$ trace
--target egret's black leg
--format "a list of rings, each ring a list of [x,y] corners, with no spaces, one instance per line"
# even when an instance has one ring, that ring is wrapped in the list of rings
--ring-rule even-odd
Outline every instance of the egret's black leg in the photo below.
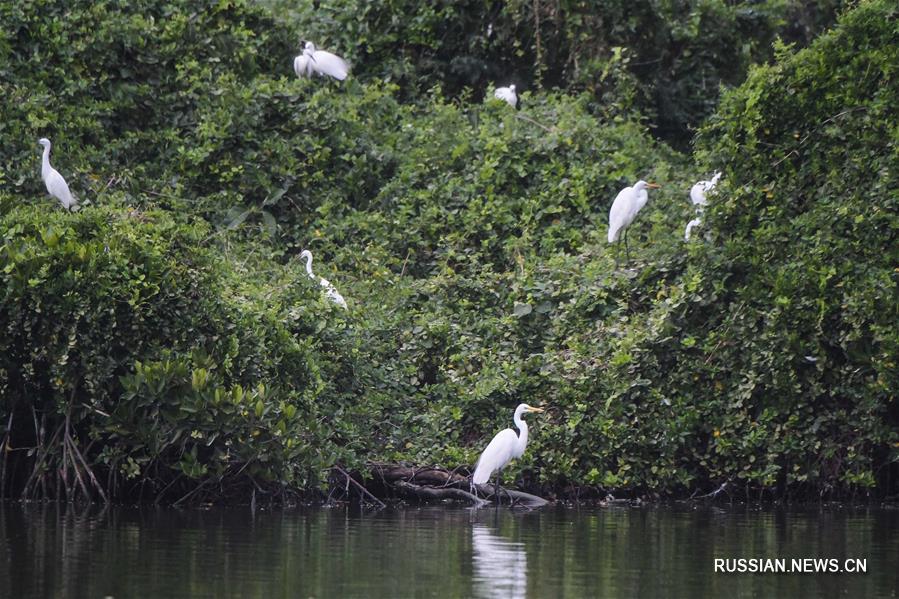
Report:
[[[623,235],[626,252],[626,261],[629,265],[630,258],[629,257],[629,249],[627,241],[627,235],[629,228],[626,228]]]

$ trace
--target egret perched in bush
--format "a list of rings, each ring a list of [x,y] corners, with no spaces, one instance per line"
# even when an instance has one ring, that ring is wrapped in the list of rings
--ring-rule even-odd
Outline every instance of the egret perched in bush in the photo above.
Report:
[[[627,229],[631,224],[640,210],[644,207],[648,200],[647,188],[659,188],[659,185],[640,180],[631,187],[626,187],[618,193],[611,207],[609,215],[608,243],[619,242],[623,232],[627,258],[629,261],[629,250],[627,244]],[[617,251],[616,253],[616,264],[617,262]]]
[[[308,250],[303,250],[300,255],[300,259],[306,259],[306,270],[310,278],[314,280],[318,280],[320,285],[324,288],[326,295],[330,301],[341,306],[345,309],[347,309],[347,304],[342,296],[331,283],[322,277],[318,277],[313,273],[311,264],[313,258],[311,252]]]
[[[314,72],[312,66],[312,60],[305,52],[295,57],[293,65],[296,75],[301,78],[306,77],[311,78]]]
[[[692,229],[696,226],[701,224],[701,218],[695,218],[687,223],[685,230],[684,237],[685,241],[689,241],[691,234]]]
[[[43,148],[41,175],[49,194],[59,200],[67,211],[78,205],[74,197],[73,197],[65,180],[59,172],[50,165],[49,158],[51,147],[51,143],[49,139],[45,138],[40,138],[39,143]]]
[[[518,99],[515,89],[517,87],[513,84],[507,87],[500,87],[495,90],[494,97],[507,103],[514,108],[517,107]]]
[[[501,469],[513,459],[523,455],[528,441],[528,426],[522,419],[522,415],[526,413],[540,413],[545,411],[541,408],[528,406],[530,405],[523,403],[518,405],[514,413],[513,421],[519,430],[519,434],[510,428],[505,429],[496,434],[481,455],[476,465],[472,478],[472,484],[482,484],[488,481],[492,472],[497,471],[497,489],[499,485],[499,474]]]
[[[699,181],[692,186],[690,192],[691,200],[695,207],[698,215],[703,213],[704,207],[708,205],[706,194],[714,188],[721,176],[721,171],[715,173],[711,180],[707,180]],[[689,222],[685,229],[684,240],[689,241],[692,229],[701,223],[701,218],[697,217]]]
[[[295,58],[294,63],[294,69],[299,77],[311,77],[314,71],[322,76],[327,75],[341,81],[347,78],[349,70],[347,63],[340,57],[332,53],[317,49],[312,42],[306,41],[303,53]]]
[[[690,196],[694,206],[703,207],[709,204],[705,195],[714,188],[721,176],[721,172],[716,172],[711,180],[700,181],[693,185],[690,191]]]

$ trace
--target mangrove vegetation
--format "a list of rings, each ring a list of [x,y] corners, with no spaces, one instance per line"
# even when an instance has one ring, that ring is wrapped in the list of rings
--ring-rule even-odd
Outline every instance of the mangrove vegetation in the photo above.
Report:
[[[522,401],[546,410],[531,418],[528,451],[503,471],[505,482],[546,498],[685,498],[721,490],[732,499],[888,498],[899,493],[899,130],[899,7],[891,0],[848,2],[741,1],[435,2],[148,0],[0,1],[0,497],[172,503],[323,500],[383,491],[385,474],[438,466],[441,481],[467,475],[481,451]],[[618,191],[641,178],[659,184],[629,231],[629,261],[606,241],[609,208]],[[305,39],[348,59],[348,79],[297,78],[292,66]],[[48,195],[40,175],[42,137],[53,141],[52,161],[80,203],[70,212]],[[689,187],[717,171],[723,173],[688,243],[683,228],[695,215]],[[330,300],[299,258],[305,248],[315,255],[315,270],[346,298],[347,310]],[[517,85],[519,109],[493,98],[493,87]]]

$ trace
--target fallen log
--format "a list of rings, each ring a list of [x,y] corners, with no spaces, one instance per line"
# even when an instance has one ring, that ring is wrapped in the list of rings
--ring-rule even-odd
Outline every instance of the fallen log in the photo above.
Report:
[[[396,465],[373,465],[373,473],[387,483],[393,483],[400,480],[428,485],[448,486],[454,484],[468,483],[469,478],[455,472],[433,467],[418,468]]]
[[[470,478],[456,472],[434,467],[417,468],[399,465],[372,464],[372,473],[375,479],[379,479],[387,489],[394,489],[405,495],[411,495],[423,500],[444,500],[449,499],[466,500],[478,507],[494,502],[515,507],[537,508],[546,505],[548,501],[540,497],[519,491],[510,490],[500,487],[497,493],[493,484],[472,485]]]
[[[476,507],[484,507],[490,505],[488,501],[480,498],[473,494],[454,487],[437,488],[422,486],[400,480],[394,483],[394,487],[410,495],[429,501],[441,501],[446,499],[470,501]]]
[[[548,501],[538,496],[518,491],[510,490],[500,487],[498,491],[492,484],[484,483],[475,486],[479,492],[484,494],[490,500],[496,499],[498,504],[502,504],[504,498],[508,499],[508,502],[511,507],[520,506],[533,509],[547,505]]]

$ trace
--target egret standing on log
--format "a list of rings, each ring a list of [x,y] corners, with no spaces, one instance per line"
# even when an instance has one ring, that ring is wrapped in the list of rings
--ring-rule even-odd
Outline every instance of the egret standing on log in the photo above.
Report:
[[[507,103],[514,108],[517,108],[518,98],[515,90],[516,88],[514,84],[507,87],[500,87],[495,90],[494,97]]]
[[[50,165],[49,158],[51,147],[51,143],[49,139],[45,138],[40,138],[39,143],[43,148],[41,175],[49,194],[59,200],[67,211],[78,205],[74,197],[73,197],[65,180],[59,172]]]
[[[315,275],[312,270],[312,253],[308,250],[303,250],[300,255],[300,259],[306,259],[306,270],[310,278],[314,280],[318,279],[319,283],[324,289],[329,300],[345,309],[348,307],[346,302],[342,296],[330,282],[323,278]]]
[[[472,484],[477,485],[485,483],[489,480],[491,474],[496,471],[496,488],[493,493],[498,499],[499,477],[501,469],[508,464],[511,460],[522,456],[526,448],[528,440],[528,426],[522,419],[522,415],[526,413],[543,413],[543,409],[522,403],[515,409],[513,421],[521,433],[517,434],[510,428],[505,429],[496,434],[481,455],[476,465],[472,478]]]
[[[647,188],[659,188],[659,185],[640,180],[631,187],[627,187],[620,191],[613,202],[609,215],[608,243],[619,242],[623,232],[627,258],[629,261],[629,251],[627,243],[627,230],[640,210],[644,207],[648,200]],[[616,265],[618,253],[616,249]]]
[[[325,51],[316,49],[315,45],[308,40],[305,44],[303,54],[295,58],[294,63],[294,69],[299,77],[311,77],[313,72],[319,73],[321,76],[327,75],[341,81],[346,79],[349,71],[349,67],[344,59],[332,53]]]

